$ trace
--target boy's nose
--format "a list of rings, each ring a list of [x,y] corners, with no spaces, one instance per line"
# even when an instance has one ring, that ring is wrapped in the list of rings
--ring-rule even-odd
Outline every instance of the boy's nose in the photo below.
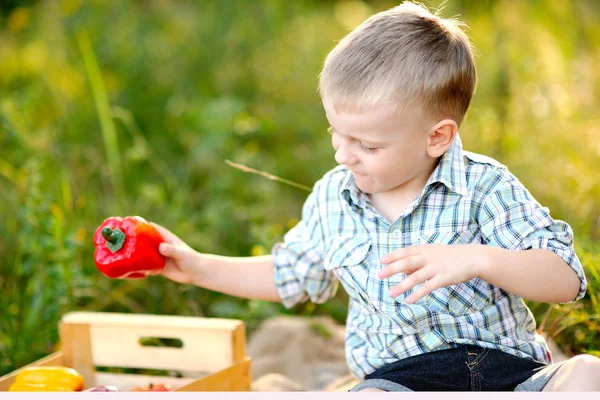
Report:
[[[335,155],[335,159],[338,164],[343,165],[353,165],[355,164],[357,160],[355,156],[350,153],[345,145],[340,145],[336,151]]]

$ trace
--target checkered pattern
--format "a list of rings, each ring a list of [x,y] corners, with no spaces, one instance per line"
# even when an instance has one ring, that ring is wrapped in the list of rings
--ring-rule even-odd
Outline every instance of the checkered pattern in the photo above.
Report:
[[[585,294],[586,280],[579,260],[573,250],[573,232],[565,222],[551,219],[548,209],[541,206],[515,177],[502,165],[488,157],[464,151],[458,136],[442,158],[423,191],[393,224],[388,221],[377,212],[365,194],[358,189],[350,172],[341,166],[330,171],[317,183],[303,206],[302,220],[284,236],[284,240],[273,247],[276,286],[284,305],[288,307],[309,300],[320,304],[334,296],[340,282],[350,296],[346,338],[346,356],[351,372],[360,379],[387,363],[427,352],[469,344],[498,349],[514,355],[549,363],[550,355],[544,339],[535,333],[535,320],[521,298],[477,278],[464,283],[439,289],[414,304],[407,304],[403,301],[415,288],[394,299],[387,293],[406,276],[402,273],[381,281],[376,274],[381,268],[380,257],[401,247],[425,243],[448,244],[481,243],[497,247],[516,250],[542,248],[551,250],[564,259],[577,274],[581,283],[577,301]]]

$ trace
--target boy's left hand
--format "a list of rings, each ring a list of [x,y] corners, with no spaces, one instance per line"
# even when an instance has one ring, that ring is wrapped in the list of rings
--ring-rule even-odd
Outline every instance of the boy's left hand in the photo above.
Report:
[[[413,303],[441,287],[463,283],[477,277],[477,269],[481,263],[481,245],[444,245],[429,244],[402,248],[385,255],[380,261],[386,266],[379,271],[378,275],[382,280],[400,272],[408,275],[402,282],[390,289],[390,296],[395,297],[417,285],[423,283],[421,287],[404,300],[408,303]]]

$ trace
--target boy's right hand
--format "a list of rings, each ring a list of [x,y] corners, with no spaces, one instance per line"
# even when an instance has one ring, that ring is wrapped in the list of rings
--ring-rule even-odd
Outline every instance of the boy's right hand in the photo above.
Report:
[[[159,253],[166,258],[166,262],[161,274],[167,278],[179,283],[186,284],[193,283],[198,272],[199,260],[200,260],[199,253],[194,250],[178,237],[167,229],[155,223],[150,222],[160,233],[166,242],[161,243],[159,247]]]

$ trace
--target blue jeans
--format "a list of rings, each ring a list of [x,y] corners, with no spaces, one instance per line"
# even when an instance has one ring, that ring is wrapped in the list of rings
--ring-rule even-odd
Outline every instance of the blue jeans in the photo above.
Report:
[[[499,350],[467,345],[462,345],[456,348],[428,353],[401,360],[387,365],[366,376],[365,380],[349,391],[357,391],[368,387],[391,391],[536,391],[541,391],[556,371],[560,365],[550,367],[543,363],[509,354]]]

